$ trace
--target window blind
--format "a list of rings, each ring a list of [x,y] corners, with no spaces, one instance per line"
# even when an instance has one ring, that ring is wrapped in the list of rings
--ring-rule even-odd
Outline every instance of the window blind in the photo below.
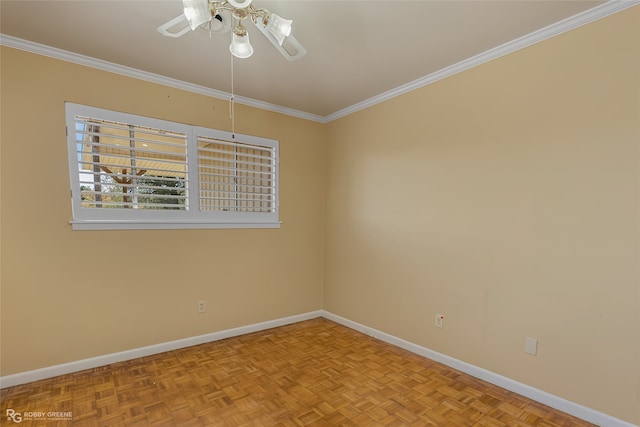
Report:
[[[232,141],[204,136],[198,136],[198,155],[200,202],[200,211],[273,213],[277,207],[276,188],[276,148],[271,146]]]
[[[279,141],[255,136],[239,134],[76,104],[66,103],[67,142],[71,191],[72,225],[75,230],[224,228],[279,228],[278,177]]]
[[[78,179],[82,208],[189,210],[188,191],[186,135],[172,131],[82,116],[75,116],[75,129],[78,165]]]

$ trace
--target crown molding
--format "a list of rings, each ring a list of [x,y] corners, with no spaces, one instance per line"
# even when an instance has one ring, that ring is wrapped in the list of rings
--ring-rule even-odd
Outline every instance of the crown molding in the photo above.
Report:
[[[194,84],[152,73],[64,50],[3,34],[0,34],[0,44],[9,47],[85,66],[170,87],[198,94],[215,98],[228,100],[232,97],[230,93]],[[234,102],[245,105],[321,123],[325,122],[324,117],[246,97],[234,95]]]
[[[640,0],[612,0],[598,6],[513,40],[447,67],[398,87],[387,91],[324,117],[324,122],[327,123],[375,105],[464,71],[561,34],[615,13],[640,4]]]
[[[245,105],[308,120],[321,123],[328,123],[451,76],[574,29],[610,15],[640,4],[640,0],[611,0],[598,6],[491,49],[425,76],[325,116],[305,112],[246,97],[234,96],[234,102]],[[217,90],[102,60],[2,34],[0,34],[0,45],[6,46],[98,69],[211,97],[228,100],[232,94]]]

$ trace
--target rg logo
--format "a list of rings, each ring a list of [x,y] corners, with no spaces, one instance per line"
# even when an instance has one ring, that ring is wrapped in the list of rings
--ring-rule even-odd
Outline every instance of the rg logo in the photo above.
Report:
[[[10,420],[16,423],[21,423],[22,421],[22,414],[12,409],[8,409],[7,408],[6,413],[7,420]]]

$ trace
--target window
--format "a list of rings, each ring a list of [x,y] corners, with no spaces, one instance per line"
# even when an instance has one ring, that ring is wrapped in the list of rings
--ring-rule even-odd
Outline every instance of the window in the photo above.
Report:
[[[278,141],[165,121],[68,103],[66,107],[69,161],[74,229],[201,228],[228,228],[235,227],[278,228]]]

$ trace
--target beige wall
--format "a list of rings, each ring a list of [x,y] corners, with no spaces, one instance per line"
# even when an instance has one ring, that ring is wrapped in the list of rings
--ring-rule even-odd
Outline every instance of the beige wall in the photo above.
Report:
[[[1,375],[11,374],[317,310],[321,308],[323,220],[326,145],[321,124],[236,105],[236,131],[280,140],[281,158],[281,229],[237,230],[72,231],[64,108],[66,101],[225,130],[231,128],[227,102],[7,48],[2,48],[2,170],[2,289],[2,342]],[[206,299],[207,313],[197,314],[198,299]]]
[[[323,126],[323,125],[237,105],[237,131],[281,140],[281,230],[217,230],[72,232],[63,106],[68,101],[226,130],[230,127],[226,102],[2,47],[1,186],[2,376],[315,310],[320,308],[636,424],[640,424],[640,124],[640,8],[636,7]],[[536,358],[523,353],[525,336],[540,340]],[[436,311],[446,315],[443,330],[432,327]],[[197,299],[207,299],[207,314],[196,314]]]
[[[640,424],[640,315],[639,210],[640,76],[640,6],[580,28],[329,124],[327,226],[324,309],[339,315],[636,424]],[[524,354],[526,336],[539,339],[538,356]],[[433,327],[435,313],[445,314],[444,329]]]

